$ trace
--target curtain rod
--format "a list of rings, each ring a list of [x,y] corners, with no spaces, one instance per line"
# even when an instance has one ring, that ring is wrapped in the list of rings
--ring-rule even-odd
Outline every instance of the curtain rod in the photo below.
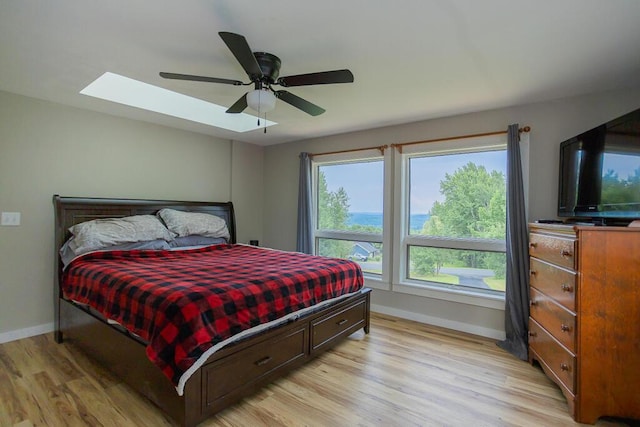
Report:
[[[384,154],[385,149],[389,147],[389,145],[383,145],[381,146],[369,147],[363,148],[344,150],[327,152],[317,153],[309,153],[309,157],[311,157],[325,155],[339,154],[353,152],[364,151],[369,150],[376,149],[380,151],[383,156]]]
[[[411,142],[403,143],[397,143],[391,144],[391,147],[396,147],[401,154],[402,152],[402,147],[407,146],[426,143],[437,142],[452,140],[479,137],[495,135],[506,134],[508,131],[493,131],[495,132],[480,133],[449,137],[432,139],[428,140]],[[519,133],[526,132],[530,132],[531,129],[530,126],[525,126],[519,129]]]
[[[390,147],[396,147],[401,153],[403,146],[419,144],[425,143],[445,141],[449,140],[470,138],[503,134],[507,134],[507,131],[496,131],[494,132],[482,133],[457,136],[427,140],[404,143],[397,143],[391,144]],[[325,155],[339,154],[377,149],[384,155],[384,151],[390,146],[388,145],[381,145],[383,146],[378,146],[336,151],[317,153],[309,153],[309,157]],[[528,126],[525,126],[519,129],[519,132],[528,132],[532,129]]]

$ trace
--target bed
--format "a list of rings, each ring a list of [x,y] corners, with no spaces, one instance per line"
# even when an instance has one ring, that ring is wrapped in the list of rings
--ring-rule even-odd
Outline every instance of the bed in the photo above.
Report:
[[[323,300],[304,307],[302,302],[294,309],[287,309],[285,315],[269,313],[264,323],[231,335],[228,339],[219,338],[215,346],[207,344],[198,354],[197,361],[174,379],[162,368],[149,357],[153,342],[139,330],[116,321],[96,304],[88,303],[76,294],[70,297],[69,285],[71,272],[93,262],[104,262],[113,266],[140,256],[152,257],[151,253],[165,253],[178,259],[171,251],[115,251],[108,254],[92,253],[81,256],[66,268],[59,250],[71,236],[69,229],[77,224],[98,219],[153,215],[164,209],[180,212],[210,214],[223,219],[227,230],[228,243],[184,250],[191,257],[248,255],[274,258],[274,262],[281,256],[305,257],[301,254],[286,253],[236,244],[236,231],[233,205],[229,203],[62,197],[55,195],[54,199],[55,215],[55,245],[56,253],[54,301],[56,343],[68,342],[80,348],[162,409],[180,425],[193,426],[254,392],[258,389],[304,364],[360,329],[369,332],[370,290],[362,287],[344,288],[341,295],[328,294]],[[330,279],[328,288],[339,288],[339,279]],[[264,278],[252,276],[252,280],[268,280],[266,273]],[[173,261],[162,259],[169,266]],[[171,270],[183,272],[183,267]],[[219,269],[226,265],[219,261]]]

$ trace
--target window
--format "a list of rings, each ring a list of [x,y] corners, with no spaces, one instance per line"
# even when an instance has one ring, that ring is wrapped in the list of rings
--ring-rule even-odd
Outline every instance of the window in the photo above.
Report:
[[[382,153],[377,149],[337,154],[319,155],[313,158],[314,226],[315,254],[350,259],[360,264],[364,272],[367,286],[405,294],[417,295],[501,309],[504,300],[506,265],[506,134],[502,134],[435,142],[406,144],[399,149],[393,148]],[[523,179],[528,176],[525,148]]]
[[[506,219],[506,146],[491,139],[481,140],[426,144],[406,150],[401,156],[399,168],[402,174],[400,187],[404,197],[401,201],[399,233],[402,237],[399,247],[399,261],[404,267],[398,276],[398,280],[421,286],[436,287],[477,293],[502,294],[505,288],[506,259],[505,255]]]
[[[316,231],[315,236],[316,254],[320,255],[350,259],[360,264],[362,271],[370,275],[381,276],[383,271],[384,163],[379,151],[373,150],[376,157],[354,160],[314,162],[314,190]]]

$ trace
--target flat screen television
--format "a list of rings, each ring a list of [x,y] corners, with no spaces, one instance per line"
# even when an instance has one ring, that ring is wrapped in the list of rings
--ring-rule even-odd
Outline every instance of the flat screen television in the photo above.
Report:
[[[640,218],[640,109],[630,113],[587,131],[565,141],[560,144],[560,160],[558,206],[558,216],[572,218],[582,221],[588,221],[603,225],[625,223]]]

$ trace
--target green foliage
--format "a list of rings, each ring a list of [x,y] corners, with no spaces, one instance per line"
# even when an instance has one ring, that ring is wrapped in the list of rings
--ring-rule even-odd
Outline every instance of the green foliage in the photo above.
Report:
[[[447,263],[451,261],[453,257],[449,250],[443,249],[420,247],[410,247],[410,258],[414,266],[414,271],[420,275],[428,275],[432,274],[436,275],[440,274],[440,269]]]
[[[615,204],[623,204],[636,201],[638,193],[640,192],[640,167],[634,171],[634,175],[628,177],[628,179],[621,179],[614,171],[609,170],[604,174],[602,184],[602,200],[606,200],[608,204],[611,204],[615,206],[607,206],[607,210],[616,210]]]
[[[347,258],[350,253],[353,246],[352,242],[342,240],[326,239],[319,239],[319,250],[318,254],[324,256],[334,257],[341,258]]]
[[[319,170],[318,177],[318,225],[320,229],[331,230],[343,230],[347,229],[346,223],[348,218],[349,202],[349,198],[345,190],[341,187],[335,192],[330,192],[327,187],[326,178],[323,172]],[[353,246],[351,242],[331,239],[319,239],[319,255],[343,258],[348,256]]]
[[[373,233],[383,233],[380,227],[360,225],[347,225],[349,214],[349,196],[342,186],[334,192],[328,190],[326,179],[323,171],[319,170],[318,175],[318,225],[320,229],[327,230],[338,230]],[[343,258],[347,258],[350,254],[353,247],[353,242],[349,241],[330,239],[319,239],[319,255]],[[382,259],[380,254],[370,259],[373,261]]]
[[[342,186],[335,192],[328,191],[325,175],[321,170],[318,175],[318,214],[319,228],[329,230],[344,230],[347,228],[346,224],[349,213],[349,197]]]
[[[382,228],[371,225],[366,225],[354,224],[350,226],[345,226],[348,230],[358,232],[374,233],[378,234],[382,234]]]
[[[445,197],[444,203],[435,202],[430,215],[439,217],[443,225],[439,235],[454,237],[498,238],[502,240],[505,236],[506,210],[506,190],[505,177],[501,172],[495,171],[489,172],[482,166],[469,162],[451,175],[447,173],[444,180],[440,184],[440,191]]]
[[[497,171],[488,172],[484,167],[470,162],[451,174],[446,174],[444,179],[440,184],[440,191],[445,197],[443,202],[436,201],[431,210],[431,217],[424,224],[421,234],[433,236],[492,239],[504,239],[506,232],[506,183],[504,174]],[[458,262],[467,267],[492,269],[500,279],[505,275],[504,254],[499,254],[476,251],[465,251],[424,248],[412,248],[411,258],[414,270],[422,274],[429,272],[437,274],[443,265],[454,264]]]

